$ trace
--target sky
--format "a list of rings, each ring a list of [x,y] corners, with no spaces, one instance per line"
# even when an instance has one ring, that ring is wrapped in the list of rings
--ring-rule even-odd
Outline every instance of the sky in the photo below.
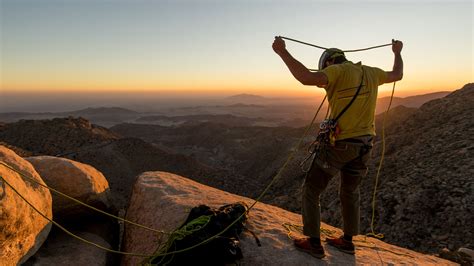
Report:
[[[299,84],[271,48],[274,36],[280,35],[327,47],[354,49],[389,43],[394,38],[403,41],[404,79],[397,83],[396,96],[405,96],[444,90],[455,90],[474,80],[473,65],[473,1],[359,1],[207,0],[148,0],[61,0],[0,0],[0,92],[49,93],[84,92],[88,93],[137,92],[158,92],[176,95],[230,95],[238,93],[249,93],[267,96],[303,96],[322,92],[319,88]],[[374,50],[347,54],[348,60],[391,70],[393,63],[393,54],[389,46]],[[293,56],[309,68],[316,68],[322,50],[287,41],[287,48]],[[380,87],[380,96],[388,95],[392,87],[388,84]]]

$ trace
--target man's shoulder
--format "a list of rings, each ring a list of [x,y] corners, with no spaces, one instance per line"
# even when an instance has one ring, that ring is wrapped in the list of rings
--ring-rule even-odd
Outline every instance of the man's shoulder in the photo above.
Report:
[[[372,66],[366,65],[361,64],[362,68],[365,70],[373,71],[377,71],[381,70],[380,68]]]
[[[387,73],[383,70],[377,67],[362,65],[362,67],[364,71],[365,74],[369,76],[374,77],[374,79],[378,80],[378,85],[379,85],[383,84],[386,79],[387,75]]]

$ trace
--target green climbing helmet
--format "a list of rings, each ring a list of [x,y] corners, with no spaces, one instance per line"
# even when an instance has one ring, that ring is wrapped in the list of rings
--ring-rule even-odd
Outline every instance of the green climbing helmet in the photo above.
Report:
[[[324,69],[326,66],[326,62],[331,59],[335,58],[339,56],[345,56],[343,51],[337,48],[328,48],[330,49],[326,49],[322,54],[319,60],[319,64],[318,66],[320,71]]]

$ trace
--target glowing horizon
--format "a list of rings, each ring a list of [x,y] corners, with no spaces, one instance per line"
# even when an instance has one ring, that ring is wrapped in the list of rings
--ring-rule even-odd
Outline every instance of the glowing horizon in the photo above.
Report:
[[[424,1],[378,2],[368,1],[363,3],[318,1],[184,1],[119,1],[115,2],[99,1],[74,2],[70,1],[24,1],[2,0],[1,8],[0,92],[42,92],[46,93],[79,92],[102,93],[157,92],[166,94],[187,95],[211,94],[224,95],[247,93],[268,96],[308,96],[322,93],[321,89],[301,85],[293,78],[281,60],[270,50],[274,35],[282,35],[326,46],[337,46],[344,49],[360,48],[389,42],[391,38],[401,39],[406,44],[402,53],[405,63],[405,77],[397,86],[396,95],[401,97],[438,91],[451,91],[473,81],[472,24],[472,1]],[[393,63],[393,55],[389,47],[347,55],[349,60],[390,70]],[[314,68],[321,51],[287,41],[288,50],[309,68]],[[389,95],[392,84],[380,87],[380,96]],[[338,18],[334,19],[334,10],[338,10]]]

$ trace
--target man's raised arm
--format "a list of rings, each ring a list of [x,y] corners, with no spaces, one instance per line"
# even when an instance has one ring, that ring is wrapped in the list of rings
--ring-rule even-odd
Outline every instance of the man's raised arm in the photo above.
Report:
[[[384,83],[389,83],[401,80],[403,77],[403,61],[401,55],[401,51],[403,47],[403,43],[401,41],[393,40],[392,41],[392,50],[394,54],[395,58],[394,59],[394,63],[392,71],[388,72],[386,72],[387,74],[387,78]]]
[[[327,85],[328,81],[327,77],[325,74],[317,72],[315,73],[308,70],[303,64],[298,61],[286,50],[286,46],[284,40],[279,37],[275,37],[272,47],[275,52],[280,56],[291,72],[296,79],[304,85],[315,85],[321,87]]]

